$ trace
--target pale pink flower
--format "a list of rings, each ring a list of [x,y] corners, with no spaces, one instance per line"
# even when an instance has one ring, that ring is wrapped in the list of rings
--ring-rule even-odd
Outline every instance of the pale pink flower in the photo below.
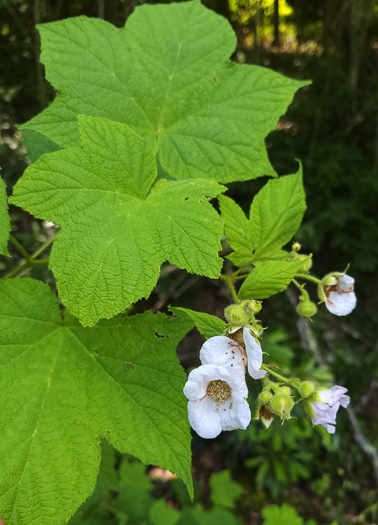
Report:
[[[343,387],[335,385],[329,389],[317,391],[317,395],[321,398],[323,402],[310,402],[314,413],[311,418],[314,425],[323,425],[330,434],[334,434],[336,429],[334,425],[336,424],[336,417],[339,407],[342,406],[345,408],[349,405],[350,399],[349,395],[345,395],[348,390]]]

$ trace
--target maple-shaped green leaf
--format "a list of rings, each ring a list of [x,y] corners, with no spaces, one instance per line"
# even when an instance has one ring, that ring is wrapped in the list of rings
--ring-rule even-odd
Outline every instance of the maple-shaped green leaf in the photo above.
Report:
[[[296,274],[303,266],[307,260],[288,261],[272,260],[256,263],[256,267],[251,272],[243,283],[238,293],[239,299],[264,299],[282,291],[288,286]]]
[[[15,187],[11,202],[26,209],[36,217],[59,224],[62,229],[54,243],[49,266],[56,277],[60,300],[85,325],[93,325],[101,318],[110,317],[124,310],[127,305],[149,295],[157,281],[161,264],[166,260],[191,272],[215,278],[219,275],[223,260],[218,257],[223,227],[219,216],[207,201],[225,189],[214,181],[200,179],[193,181],[161,181],[150,191],[157,174],[156,161],[145,141],[124,125],[104,119],[81,116],[79,120],[83,148],[71,148],[46,155],[30,166]]]
[[[8,211],[6,188],[5,183],[0,176],[0,255],[9,255],[7,246],[11,227],[10,224],[10,219]]]
[[[27,278],[0,281],[0,458],[0,514],[7,525],[63,525],[94,489],[100,460],[100,441],[105,438],[120,451],[132,454],[147,464],[153,463],[178,474],[192,493],[190,439],[185,398],[181,392],[187,378],[178,361],[175,350],[177,344],[194,325],[185,314],[172,317],[147,313],[128,317],[120,316],[110,321],[103,321],[95,328],[84,328],[69,314],[62,320],[55,295],[46,284]]]
[[[293,236],[297,232],[303,217],[306,207],[301,168],[296,174],[269,181],[258,193],[253,199],[250,209],[250,216],[249,221],[241,209],[231,198],[224,196],[219,197],[221,214],[225,224],[225,229],[228,243],[234,251],[228,258],[237,266],[243,266],[263,260],[287,260],[288,253],[281,249]]]
[[[186,313],[191,319],[194,323],[199,332],[207,339],[211,337],[222,335],[225,331],[226,325],[225,321],[217,317],[207,313],[194,311],[190,309],[179,307],[169,307],[173,314],[174,313],[181,311]]]
[[[157,154],[162,168],[175,179],[209,178],[222,182],[250,179],[264,175],[276,175],[268,159],[264,141],[267,134],[275,128],[278,120],[292,100],[295,91],[308,83],[290,79],[262,67],[230,63],[229,58],[236,46],[236,37],[228,21],[202,5],[199,0],[174,4],[137,7],[127,21],[125,28],[119,29],[102,20],[83,17],[68,19],[39,26],[42,45],[41,60],[45,66],[47,78],[60,93],[50,107],[22,127],[36,131],[63,147],[77,146],[80,141],[76,113],[106,118],[127,124],[148,142],[153,152]]]
[[[304,521],[298,514],[295,508],[285,503],[281,506],[275,505],[270,505],[264,508],[262,512],[264,519],[263,525],[277,525],[278,522],[282,525],[303,525]]]
[[[217,505],[231,509],[235,508],[235,502],[241,495],[244,491],[243,487],[238,483],[232,480],[230,470],[226,469],[218,473],[214,473],[210,476],[209,483],[211,491],[211,500],[213,505]]]

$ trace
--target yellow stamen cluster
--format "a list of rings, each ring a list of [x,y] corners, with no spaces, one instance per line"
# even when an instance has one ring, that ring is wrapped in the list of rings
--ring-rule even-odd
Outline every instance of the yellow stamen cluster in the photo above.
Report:
[[[219,380],[215,380],[210,382],[209,383],[207,389],[207,393],[210,397],[214,399],[217,404],[224,403],[231,395],[231,389],[229,385],[225,381]]]

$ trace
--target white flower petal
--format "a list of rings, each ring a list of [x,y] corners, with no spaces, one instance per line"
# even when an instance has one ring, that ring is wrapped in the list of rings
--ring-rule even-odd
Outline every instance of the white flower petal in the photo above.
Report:
[[[264,370],[260,370],[263,360],[263,355],[260,343],[255,339],[248,328],[243,328],[243,337],[246,348],[247,355],[248,361],[248,371],[251,376],[255,379],[260,379],[264,377],[268,373]]]
[[[200,351],[200,359],[202,364],[215,364],[219,366],[227,366],[233,367],[246,365],[246,359],[244,351],[237,342],[230,338],[225,336],[214,336],[206,341],[203,345]]]
[[[341,292],[352,292],[354,289],[354,284],[355,282],[354,278],[346,274],[337,279],[337,286]]]
[[[199,436],[205,439],[211,439],[216,437],[221,433],[222,429],[221,420],[218,413],[215,401],[208,396],[200,401],[188,401],[188,418],[191,426]]]
[[[335,315],[342,316],[347,315],[352,312],[355,307],[357,302],[357,298],[354,292],[354,278],[346,274],[338,277],[336,285],[326,293],[326,298],[325,303],[328,310]]]
[[[331,291],[326,298],[325,304],[327,309],[333,314],[338,316],[342,316],[347,315],[353,311],[355,307],[357,302],[357,298],[354,292],[346,292]]]
[[[251,413],[250,408],[248,402],[244,399],[238,396],[233,395],[230,399],[226,400],[223,404],[219,406],[219,414],[223,430],[227,431],[231,430],[240,429],[246,429],[249,424],[251,420]]]

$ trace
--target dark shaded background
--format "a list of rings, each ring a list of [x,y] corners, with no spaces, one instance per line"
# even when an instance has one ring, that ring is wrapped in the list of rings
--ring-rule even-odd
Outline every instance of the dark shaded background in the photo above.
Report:
[[[271,161],[279,174],[291,173],[297,170],[296,158],[303,163],[308,209],[297,239],[303,246],[303,251],[314,253],[314,273],[320,277],[332,270],[342,271],[350,264],[349,274],[355,276],[358,301],[357,310],[347,318],[334,318],[321,308],[307,334],[300,339],[295,311],[295,290],[270,298],[263,307],[262,320],[270,329],[266,333],[264,350],[289,374],[307,377],[314,375],[349,388],[355,415],[366,438],[377,445],[377,424],[378,366],[377,359],[378,287],[376,272],[378,260],[378,53],[378,0],[269,0],[203,0],[205,5],[228,18],[239,37],[233,60],[264,65],[292,77],[312,80],[312,86],[301,90],[276,130],[266,138]],[[352,415],[339,413],[337,433],[333,438],[299,417],[281,425],[277,420],[267,432],[257,421],[245,432],[225,433],[215,440],[205,441],[194,437],[194,473],[198,488],[198,501],[209,506],[208,476],[227,467],[246,490],[234,512],[247,523],[261,523],[261,507],[269,503],[290,501],[305,518],[313,517],[320,523],[374,523],[378,516],[377,493],[372,454],[367,454]],[[39,39],[34,25],[83,14],[102,18],[120,27],[136,6],[146,2],[134,0],[38,0],[18,1],[0,0],[0,163],[9,191],[27,165],[17,126],[42,110],[54,98],[54,90],[44,79],[43,67],[39,63]],[[222,316],[230,297],[222,284],[187,274],[168,265],[162,268],[161,280],[148,302],[137,305],[138,310],[148,307],[155,311],[171,303]],[[36,249],[49,233],[49,226],[16,208],[11,208],[14,234],[30,250]],[[180,356],[184,367],[197,366],[202,337],[194,331],[181,345]],[[230,184],[230,193],[247,211],[253,196],[266,180]],[[178,508],[183,504],[172,486],[158,484],[154,492]],[[53,284],[52,276],[44,269],[38,269],[32,274]],[[0,268],[6,271],[15,263],[6,259]],[[311,331],[318,345],[311,345],[307,339]],[[253,384],[251,392],[258,393]]]

